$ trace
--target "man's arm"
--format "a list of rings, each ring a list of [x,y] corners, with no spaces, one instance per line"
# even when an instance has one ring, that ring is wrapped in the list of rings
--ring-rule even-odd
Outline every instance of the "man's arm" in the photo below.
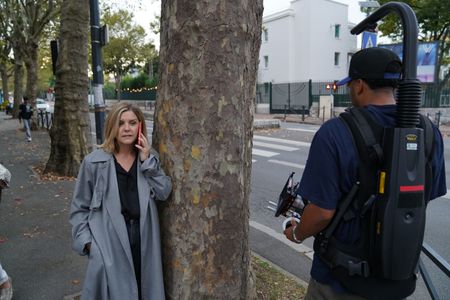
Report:
[[[299,224],[293,220],[291,222],[292,226],[288,227],[284,232],[285,236],[291,241],[296,242],[293,238],[293,233],[295,235],[296,239],[302,241],[308,237],[313,236],[317,234],[327,227],[331,221],[335,213],[335,210],[324,209],[310,202],[305,208],[304,212],[301,218],[301,222],[299,226],[294,226]],[[292,232],[295,228],[295,233]]]

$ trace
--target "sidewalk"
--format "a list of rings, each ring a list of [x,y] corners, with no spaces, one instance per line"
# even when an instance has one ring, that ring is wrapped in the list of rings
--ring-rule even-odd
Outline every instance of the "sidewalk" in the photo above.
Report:
[[[33,140],[29,144],[25,139],[25,133],[19,130],[20,126],[17,119],[13,120],[0,111],[0,162],[6,166],[12,174],[11,188],[3,190],[2,201],[0,205],[0,259],[3,267],[13,279],[14,299],[62,299],[64,295],[73,294],[81,289],[82,280],[85,270],[85,259],[76,255],[71,248],[71,229],[68,222],[68,213],[74,185],[74,181],[40,181],[31,166],[42,166],[48,159],[50,147],[49,134],[45,131],[32,131]]]

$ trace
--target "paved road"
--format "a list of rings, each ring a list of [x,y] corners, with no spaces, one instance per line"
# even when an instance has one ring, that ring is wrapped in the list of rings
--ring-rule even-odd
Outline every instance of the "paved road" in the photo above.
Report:
[[[256,222],[274,230],[281,231],[281,220],[277,220],[269,210],[265,209],[266,203],[270,200],[276,199],[288,175],[292,171],[296,172],[297,179],[300,179],[309,149],[309,145],[315,132],[319,128],[315,126],[288,123],[282,123],[282,129],[274,131],[263,131],[255,132],[254,141],[252,176],[251,219]],[[450,206],[450,196],[444,196],[431,202],[427,212],[427,221],[425,237],[425,241],[447,261],[450,262],[450,249],[447,244],[450,239],[450,232],[445,224],[449,224]],[[439,294],[443,299],[450,299],[450,280],[433,266],[427,258],[423,259],[427,267],[432,274],[433,283],[437,286]],[[422,282],[412,299],[429,299]],[[449,161],[450,139],[445,137],[446,161],[448,167]],[[302,270],[297,272],[291,271],[296,275],[305,280]],[[312,239],[308,239],[303,243],[307,246],[312,248]],[[447,185],[450,186],[449,182],[450,176],[447,168]],[[284,264],[283,258],[274,263]],[[259,254],[264,256],[264,252]]]

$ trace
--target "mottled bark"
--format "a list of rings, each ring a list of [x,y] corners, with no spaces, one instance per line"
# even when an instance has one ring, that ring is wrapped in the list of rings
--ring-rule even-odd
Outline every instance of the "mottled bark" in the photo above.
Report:
[[[38,47],[37,43],[29,42],[27,49],[27,54],[25,57],[25,65],[27,73],[26,80],[26,85],[25,94],[28,98],[33,108],[36,113],[33,114],[32,119],[31,126],[32,124],[32,129],[36,129],[37,125],[38,111],[36,105],[37,92],[38,74]]]
[[[19,55],[18,54],[17,56],[15,51],[14,70],[14,103],[13,110],[12,114],[14,118],[18,117],[19,110],[19,106],[22,102],[23,94],[24,70],[24,64]]]
[[[261,32],[262,0],[220,1],[202,0],[196,1],[182,0],[176,1],[162,0],[161,29],[160,78],[154,128],[154,146],[160,153],[163,167],[173,180],[172,198],[162,207],[161,214],[165,279],[167,299],[248,299],[256,296],[250,274],[249,223],[249,198],[250,192],[253,110],[253,103]]]
[[[55,113],[52,127],[50,131],[51,143],[51,153],[44,172],[50,172],[68,176],[76,176],[83,158],[91,149],[91,140],[88,104],[88,58],[89,14],[89,0],[74,1],[64,0],[61,9],[61,22],[59,52],[56,70],[55,99]]]
[[[4,100],[8,100],[9,102],[9,92],[8,83],[9,79],[8,72],[6,64],[2,63],[0,65],[0,75],[2,82],[2,89]]]

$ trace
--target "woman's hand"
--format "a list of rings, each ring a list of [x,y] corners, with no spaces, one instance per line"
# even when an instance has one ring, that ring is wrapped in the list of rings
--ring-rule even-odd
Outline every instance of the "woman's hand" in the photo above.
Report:
[[[139,152],[139,157],[141,162],[145,161],[148,157],[149,157],[151,148],[146,137],[141,133],[140,140],[141,138],[141,145],[136,144],[135,146],[138,148]]]
[[[83,252],[87,254],[90,254],[91,244],[91,242],[88,243],[84,245],[86,246],[84,247]]]

